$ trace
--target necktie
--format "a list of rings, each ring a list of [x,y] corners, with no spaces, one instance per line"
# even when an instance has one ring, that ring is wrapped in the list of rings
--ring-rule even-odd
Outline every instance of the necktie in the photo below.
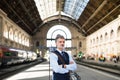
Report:
[[[66,57],[64,52],[62,50],[62,55],[65,60],[66,60]]]

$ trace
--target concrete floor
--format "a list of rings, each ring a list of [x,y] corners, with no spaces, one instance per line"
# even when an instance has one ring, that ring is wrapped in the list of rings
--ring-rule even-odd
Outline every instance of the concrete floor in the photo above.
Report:
[[[25,70],[26,71],[23,71],[17,74],[3,80],[51,80],[50,77],[51,79],[52,71],[49,70],[49,62],[44,62],[42,63],[41,63],[30,68]],[[80,75],[81,79],[82,80],[120,80],[120,77],[109,73],[104,72],[94,69],[84,66],[80,65],[77,65],[77,69],[76,72]]]

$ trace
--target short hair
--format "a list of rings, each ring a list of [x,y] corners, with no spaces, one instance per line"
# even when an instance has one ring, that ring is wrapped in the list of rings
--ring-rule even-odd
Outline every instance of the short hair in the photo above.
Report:
[[[65,39],[63,35],[58,34],[55,39],[55,43],[59,38],[64,39]]]

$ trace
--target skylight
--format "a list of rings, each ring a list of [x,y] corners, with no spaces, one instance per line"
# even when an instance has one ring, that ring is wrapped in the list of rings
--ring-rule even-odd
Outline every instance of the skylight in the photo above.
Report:
[[[64,13],[65,13],[71,16],[76,20],[78,20],[80,16],[87,4],[89,0],[66,0],[65,3],[64,9]]]
[[[72,19],[78,20],[80,16],[87,4],[89,0],[65,0],[64,8],[62,12],[61,10],[61,15],[65,15],[68,16],[69,14],[69,17],[74,18]],[[58,1],[54,0],[34,0],[38,9],[38,11],[42,20],[43,20],[49,17],[54,15],[58,15],[59,13],[57,10],[57,3],[56,2]]]
[[[38,9],[40,15],[42,20],[44,20],[44,19],[53,15],[57,13],[56,6],[56,0],[34,0]]]

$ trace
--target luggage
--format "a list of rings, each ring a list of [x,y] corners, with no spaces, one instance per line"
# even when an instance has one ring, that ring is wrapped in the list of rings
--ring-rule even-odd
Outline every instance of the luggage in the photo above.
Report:
[[[76,72],[70,71],[70,80],[81,80],[81,78]]]

